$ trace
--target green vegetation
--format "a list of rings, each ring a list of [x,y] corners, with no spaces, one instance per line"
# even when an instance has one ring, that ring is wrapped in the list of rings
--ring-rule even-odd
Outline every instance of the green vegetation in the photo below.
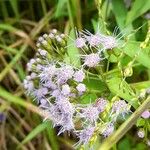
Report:
[[[67,132],[57,137],[58,129],[53,127],[51,121],[43,122],[42,117],[46,116],[30,97],[26,96],[25,91],[22,84],[27,72],[26,64],[35,54],[37,50],[36,46],[36,42],[39,36],[55,28],[61,32],[73,37],[75,27],[79,30],[86,29],[94,33],[99,25],[101,32],[111,36],[117,26],[116,34],[122,33],[125,42],[123,48],[116,48],[106,52],[105,57],[109,60],[104,62],[100,70],[101,74],[100,77],[91,74],[90,83],[87,79],[85,83],[90,90],[94,93],[83,98],[81,103],[88,103],[90,98],[97,98],[97,93],[102,93],[102,96],[109,91],[108,98],[110,101],[118,98],[125,99],[132,105],[133,113],[120,127],[114,134],[102,143],[98,138],[95,144],[98,150],[106,150],[110,148],[114,150],[146,150],[148,147],[145,141],[148,139],[138,139],[136,131],[138,127],[146,127],[147,133],[147,137],[150,141],[150,120],[144,121],[139,117],[143,111],[150,108],[150,98],[146,95],[146,90],[150,88],[150,4],[150,0],[130,0],[116,0],[31,0],[0,0],[0,116],[0,150],[48,150],[73,149],[72,145],[77,142],[77,138],[72,135],[68,136]],[[81,65],[79,60],[74,56],[79,54],[77,47],[72,46],[68,48],[68,56],[67,60],[74,63],[77,67]],[[68,39],[67,43],[69,46],[72,41]],[[1,115],[5,115],[3,120]],[[106,80],[103,83],[101,79]]]

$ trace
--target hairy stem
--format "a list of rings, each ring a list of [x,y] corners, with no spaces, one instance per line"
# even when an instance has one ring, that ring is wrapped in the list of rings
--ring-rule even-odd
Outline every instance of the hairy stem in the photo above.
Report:
[[[104,141],[101,146],[98,150],[108,150],[123,137],[136,122],[139,117],[141,116],[142,112],[149,108],[150,106],[150,97],[148,97],[138,109],[130,116],[128,120],[123,123],[118,130]]]

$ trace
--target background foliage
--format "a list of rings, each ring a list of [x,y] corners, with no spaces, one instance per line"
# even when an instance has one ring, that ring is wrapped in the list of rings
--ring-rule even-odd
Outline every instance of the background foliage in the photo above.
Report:
[[[150,87],[150,47],[149,43],[150,33],[150,29],[148,33],[150,26],[150,14],[148,14],[150,7],[150,0],[143,1],[141,0],[101,0],[49,0],[0,0],[0,125],[0,149],[21,149],[25,150],[29,149],[34,150],[45,150],[72,149],[72,145],[77,139],[71,135],[70,137],[66,134],[56,137],[57,129],[53,129],[50,122],[42,122],[41,114],[39,110],[28,97],[25,96],[22,82],[26,74],[26,64],[30,58],[32,58],[37,50],[35,44],[36,39],[43,33],[47,32],[51,29],[55,28],[69,35],[71,28],[87,29],[93,33],[97,28],[97,23],[101,25],[101,31],[108,33],[113,32],[115,27],[119,27],[120,32],[125,33],[126,40],[128,41],[125,48],[122,52],[115,50],[115,53],[109,54],[109,58],[111,71],[107,70],[104,76],[107,82],[108,87],[111,92],[127,100],[135,99],[136,95],[144,89]],[[142,150],[147,149],[146,145],[136,137],[134,126],[117,144],[113,146],[113,149],[124,150]],[[101,83],[101,81],[94,78],[89,82],[87,84],[89,88],[103,92],[105,91],[105,83]],[[78,52],[75,48],[70,50],[69,56],[72,61],[74,61],[74,54]],[[126,74],[126,81],[122,82],[120,75],[120,70],[124,70]],[[132,105],[136,108],[138,104],[138,100]],[[121,90],[118,86],[120,82],[123,84]],[[104,64],[104,70],[107,65]],[[140,46],[142,50],[138,50]],[[100,146],[98,142],[98,147]]]

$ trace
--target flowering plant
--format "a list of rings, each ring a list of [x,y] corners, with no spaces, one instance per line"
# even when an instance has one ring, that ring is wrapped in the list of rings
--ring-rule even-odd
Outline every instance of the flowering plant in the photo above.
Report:
[[[113,36],[100,33],[99,31],[93,34],[86,30],[84,31],[76,31],[76,39],[67,35],[59,33],[55,28],[49,33],[38,38],[37,45],[37,52],[34,58],[33,58],[28,62],[27,67],[29,74],[24,81],[24,88],[26,89],[26,93],[32,97],[43,110],[47,112],[47,115],[44,120],[51,120],[54,127],[59,127],[58,135],[67,132],[75,135],[80,140],[73,146],[76,147],[82,146],[86,148],[92,148],[98,137],[103,139],[111,135],[120,125],[123,122],[132,114],[141,102],[136,99],[136,94],[133,89],[126,83],[125,79],[132,75],[132,69],[136,58],[140,51],[136,52],[135,59],[129,61],[125,67],[121,62],[121,58],[125,58],[123,49],[127,50],[128,46],[122,36]],[[117,76],[113,72],[110,76],[111,68],[108,66],[111,61],[112,63],[111,56],[118,60],[114,60],[118,65]],[[148,133],[144,134],[144,130],[145,126],[143,124],[142,128],[138,131],[137,135],[141,138],[147,137]],[[148,109],[141,115],[141,120],[150,118],[150,113]],[[97,89],[92,88],[87,85],[93,80],[97,80]],[[69,56],[73,48],[76,50],[76,54],[72,57],[76,58],[72,60]],[[104,72],[104,66],[107,61],[107,70]],[[100,89],[102,83],[104,89]],[[141,97],[140,92],[139,90],[139,97]],[[86,103],[84,102],[86,98]]]

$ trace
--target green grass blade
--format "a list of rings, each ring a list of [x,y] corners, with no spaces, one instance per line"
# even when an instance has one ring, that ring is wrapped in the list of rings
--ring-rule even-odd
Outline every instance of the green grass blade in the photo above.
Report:
[[[18,8],[18,0],[9,0],[9,1],[11,5],[15,15],[18,20],[20,14]]]
[[[64,9],[66,5],[67,1],[68,0],[58,0],[57,7],[55,13],[55,17],[58,18],[61,16],[63,16],[65,13],[65,9]]]
[[[49,126],[50,126],[49,122],[44,122],[40,124],[29,133],[24,139],[21,143],[21,144],[25,144],[32,140],[34,138],[43,131]]]
[[[53,125],[49,126],[51,125],[47,126],[46,130],[48,137],[49,140],[51,144],[52,150],[59,150],[59,145],[57,141],[57,137],[56,136],[55,131],[51,126]]]
[[[13,67],[22,56],[22,55],[26,49],[27,47],[27,46],[25,43],[21,48],[21,49],[18,53],[17,55],[16,53],[16,55],[12,60],[5,68],[5,70],[4,68],[0,74],[0,81],[4,80],[3,79],[9,71],[11,67],[12,68]]]

